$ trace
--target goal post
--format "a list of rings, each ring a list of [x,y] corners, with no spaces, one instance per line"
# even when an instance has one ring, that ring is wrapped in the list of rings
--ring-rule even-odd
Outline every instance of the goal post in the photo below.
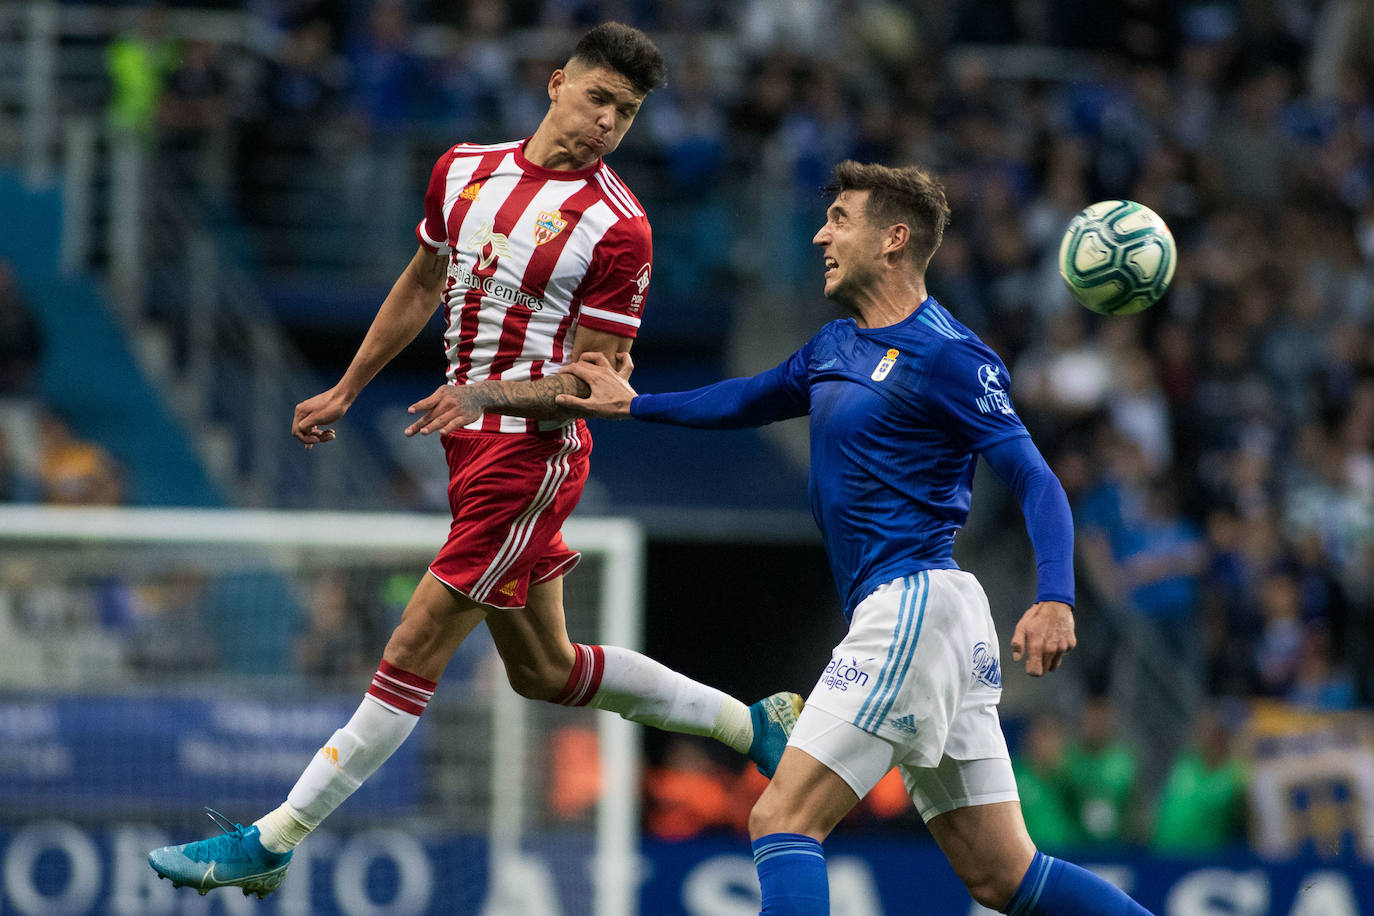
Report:
[[[280,674],[253,670],[255,644],[265,651],[304,624],[320,602],[311,590],[320,584],[357,592],[337,599],[348,609],[419,579],[448,534],[449,518],[438,514],[24,506],[0,506],[0,699],[42,694],[127,694],[130,704],[157,702],[166,693],[192,697],[228,687],[236,695],[271,700]],[[552,707],[520,699],[507,685],[490,645],[456,661],[446,676],[470,678],[455,689],[441,687],[422,722],[432,736],[409,772],[427,780],[409,816],[417,825],[461,825],[486,837],[488,882],[480,912],[493,916],[532,909],[520,896],[529,843],[548,833],[587,831],[594,835],[585,899],[561,898],[559,910],[563,915],[632,916],[638,910],[641,737],[638,727],[610,713]],[[643,648],[644,534],[634,520],[575,515],[562,528],[567,541],[584,559],[565,581],[568,627],[575,640]],[[199,610],[197,620],[229,614],[216,632],[240,651],[221,645],[198,661],[186,658],[159,661],[143,623],[112,635],[110,619],[168,617],[156,625],[177,624],[168,609],[206,601],[215,594],[214,611]],[[549,753],[558,733],[572,727],[593,738],[599,786],[580,815],[549,811],[549,789],[561,778]],[[359,696],[366,686],[353,671],[290,674],[304,691]],[[393,600],[386,628],[374,624],[369,652],[374,666],[399,607]],[[99,590],[112,579],[121,583],[118,603]],[[159,809],[133,792],[122,804]],[[436,899],[443,911],[468,912]],[[0,808],[16,811],[0,790]],[[385,819],[380,805],[367,819]]]

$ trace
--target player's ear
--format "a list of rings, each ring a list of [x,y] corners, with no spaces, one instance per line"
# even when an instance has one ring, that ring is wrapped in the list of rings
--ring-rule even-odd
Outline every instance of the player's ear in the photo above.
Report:
[[[551,101],[557,101],[558,96],[567,81],[567,74],[564,68],[559,68],[554,70],[550,76],[548,86],[548,94]]]
[[[884,252],[900,256],[905,254],[911,242],[911,231],[909,226],[904,223],[897,223],[888,227],[885,234],[884,247]]]

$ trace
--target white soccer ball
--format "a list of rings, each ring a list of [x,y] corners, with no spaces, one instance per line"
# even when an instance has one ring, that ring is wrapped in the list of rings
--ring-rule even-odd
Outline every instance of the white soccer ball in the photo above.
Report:
[[[1177,257],[1175,241],[1165,222],[1151,209],[1133,201],[1109,200],[1089,205],[1072,219],[1062,238],[1058,261],[1059,270],[1075,300],[1088,309],[1104,315],[1123,315],[1139,312],[1158,301],[1167,289],[1174,275]]]

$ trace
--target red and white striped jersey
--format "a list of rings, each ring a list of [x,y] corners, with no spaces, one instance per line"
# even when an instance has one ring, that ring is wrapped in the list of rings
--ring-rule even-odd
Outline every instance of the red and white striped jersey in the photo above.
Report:
[[[443,299],[447,321],[445,336],[449,381],[458,385],[490,379],[537,379],[558,371],[571,357],[576,329],[586,327],[632,338],[637,334],[652,270],[651,229],[643,208],[619,177],[602,162],[578,171],[555,171],[531,163],[523,154],[524,140],[492,145],[459,144],[448,151],[435,164],[425,198],[425,214],[415,231],[420,244],[434,252],[450,251],[450,261]],[[490,414],[466,428],[520,433],[559,425]]]

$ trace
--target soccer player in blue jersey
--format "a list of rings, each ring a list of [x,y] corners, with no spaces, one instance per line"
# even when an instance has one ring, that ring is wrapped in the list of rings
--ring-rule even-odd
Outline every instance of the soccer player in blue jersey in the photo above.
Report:
[[[950,215],[942,185],[923,170],[844,162],[837,167],[826,221],[813,240],[824,256],[825,293],[852,316],[829,324],[781,365],[750,378],[731,379],[688,392],[637,395],[627,382],[632,365],[627,355],[614,367],[600,355],[566,368],[591,386],[589,397],[559,396],[560,406],[581,408],[589,416],[636,419],[705,428],[744,428],[809,414],[811,453],[809,495],[850,625],[804,707],[773,779],[751,812],[750,829],[765,914],[828,914],[828,885],[821,843],[843,816],[895,765],[928,827],[975,901],[1011,914],[1142,914],[1148,912],[1118,889],[1090,872],[1037,851],[1025,827],[997,710],[1001,692],[999,641],[983,589],[952,557],[953,538],[968,516],[974,467],[981,456],[1010,487],[1020,502],[1038,565],[1038,593],[1012,634],[1012,654],[1033,677],[1055,670],[1074,645],[1072,523],[1067,497],[1012,407],[1007,369],[999,357],[928,294],[923,277]]]

